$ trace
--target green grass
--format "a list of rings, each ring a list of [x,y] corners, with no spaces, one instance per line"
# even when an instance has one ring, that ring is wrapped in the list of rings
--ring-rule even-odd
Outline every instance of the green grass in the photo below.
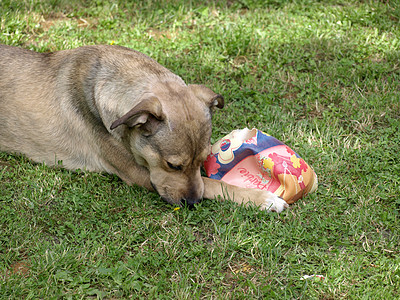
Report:
[[[205,84],[226,97],[226,107],[215,115],[213,141],[236,128],[257,127],[286,142],[314,167],[320,182],[317,192],[301,200],[279,215],[242,207],[229,202],[205,201],[194,210],[182,209],[176,210],[142,188],[127,186],[116,177],[103,174],[67,171],[30,163],[26,158],[0,153],[0,298],[11,299],[85,298],[230,299],[400,299],[400,238],[399,234],[400,192],[400,4],[396,1],[264,1],[252,0],[208,2],[199,0],[141,1],[4,1],[0,2],[0,42],[39,51],[52,51],[92,44],[117,44],[134,48],[151,56],[189,82]],[[325,280],[301,280],[302,275],[322,274]]]

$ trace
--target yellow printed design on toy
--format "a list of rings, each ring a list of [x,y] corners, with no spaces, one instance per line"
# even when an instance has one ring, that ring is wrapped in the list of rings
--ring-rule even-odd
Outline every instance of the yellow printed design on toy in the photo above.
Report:
[[[290,148],[280,141],[269,135],[256,129],[250,130],[246,128],[242,130],[236,130],[219,141],[212,148],[212,152],[208,157],[204,164],[208,177],[220,180],[230,184],[248,188],[255,188],[270,191],[281,197],[289,203],[292,203],[309,193],[315,190],[317,186],[317,179],[316,175],[310,166]]]

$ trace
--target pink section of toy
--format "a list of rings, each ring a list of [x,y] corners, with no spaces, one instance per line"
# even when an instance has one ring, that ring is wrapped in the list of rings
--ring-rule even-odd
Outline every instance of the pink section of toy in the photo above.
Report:
[[[295,153],[287,145],[281,145],[266,149],[255,155],[247,157],[233,167],[221,180],[227,183],[248,188],[254,188],[271,191],[284,199],[289,203],[293,203],[310,191],[316,179],[316,177],[313,171],[302,158],[297,157]]]
[[[230,184],[231,184],[248,188],[255,188],[263,190],[268,190],[272,192],[276,191],[280,185],[278,181],[273,178],[270,168],[261,167],[259,166],[263,165],[264,157],[261,158],[258,154],[253,156],[249,156],[233,167],[221,180]],[[265,151],[270,151],[279,147],[281,147],[280,146],[276,146]]]

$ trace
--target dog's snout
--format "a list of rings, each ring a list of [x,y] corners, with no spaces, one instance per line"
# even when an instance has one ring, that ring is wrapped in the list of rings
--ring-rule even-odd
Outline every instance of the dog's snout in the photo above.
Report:
[[[181,200],[181,202],[182,206],[186,206],[190,208],[194,208],[194,205],[200,203],[202,199],[195,198],[191,198],[185,199],[185,198]]]
[[[189,178],[184,174],[180,176],[177,173],[175,179],[171,177],[169,171],[167,174],[169,177],[162,176],[158,177],[158,172],[150,182],[154,191],[158,193],[163,200],[173,205],[179,205],[184,207],[193,208],[195,204],[200,203],[203,197],[204,191],[204,187],[202,179],[199,172],[198,178],[193,175],[194,179]]]
[[[187,205],[189,208],[193,208],[195,204],[197,204],[201,202],[202,198],[202,189],[199,189],[197,185],[192,184],[192,188],[190,189],[189,190],[187,194],[183,197],[181,201],[183,205]]]

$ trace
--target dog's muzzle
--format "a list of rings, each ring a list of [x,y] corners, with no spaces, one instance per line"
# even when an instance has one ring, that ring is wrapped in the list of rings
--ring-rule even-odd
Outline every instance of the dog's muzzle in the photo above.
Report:
[[[182,206],[186,206],[190,209],[192,209],[196,206],[194,205],[197,204],[201,202],[202,201],[201,197],[200,199],[192,199],[188,198],[190,199],[183,199],[181,200],[181,204]]]
[[[186,198],[182,198],[180,202],[181,206],[184,207],[188,207],[189,209],[193,209],[195,204],[197,204],[201,202],[203,200],[200,198],[195,198],[190,197]],[[151,182],[150,182],[152,187],[156,193],[160,194],[157,189],[155,185]],[[161,196],[161,197],[165,202],[169,203],[173,204],[172,203],[168,198]]]

